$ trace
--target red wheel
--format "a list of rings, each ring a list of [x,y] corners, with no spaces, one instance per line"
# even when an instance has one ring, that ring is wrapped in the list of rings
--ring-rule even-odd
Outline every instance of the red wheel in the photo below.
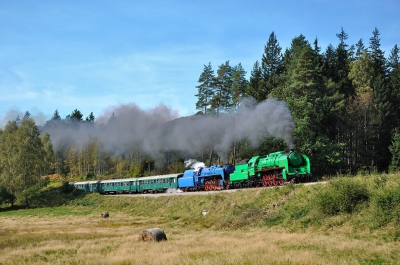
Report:
[[[284,184],[284,180],[282,179],[281,178],[278,182],[280,186],[283,186]]]
[[[208,191],[209,190],[209,186],[208,181],[205,181],[205,190]]]
[[[225,187],[225,188],[227,191],[230,187],[230,183],[228,181]]]
[[[213,183],[213,189],[214,191],[217,190],[217,180],[214,180]]]
[[[263,175],[262,178],[262,183],[265,188],[268,184],[268,177],[265,175]]]

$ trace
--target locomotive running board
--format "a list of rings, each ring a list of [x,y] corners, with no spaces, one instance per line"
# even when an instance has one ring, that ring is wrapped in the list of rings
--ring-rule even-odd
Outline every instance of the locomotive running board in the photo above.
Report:
[[[264,168],[260,170],[256,170],[255,172],[257,173],[262,172],[268,172],[272,171],[285,169],[285,167],[276,167],[274,168]]]

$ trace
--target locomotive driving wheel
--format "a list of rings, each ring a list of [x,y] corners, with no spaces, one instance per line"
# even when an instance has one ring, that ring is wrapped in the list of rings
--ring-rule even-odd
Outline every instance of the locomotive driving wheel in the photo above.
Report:
[[[230,182],[228,182],[230,181],[226,182],[225,188],[227,191],[230,187]]]
[[[262,184],[265,188],[268,184],[268,176],[267,175],[263,175],[262,178]]]
[[[268,177],[268,186],[273,186],[274,184],[273,185],[274,176],[271,174],[269,174]]]

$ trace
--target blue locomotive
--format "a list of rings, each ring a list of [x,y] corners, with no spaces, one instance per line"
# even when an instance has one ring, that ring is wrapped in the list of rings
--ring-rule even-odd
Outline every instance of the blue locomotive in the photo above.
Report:
[[[186,191],[207,190],[205,191],[214,190],[220,190],[229,188],[229,180],[230,176],[235,170],[235,166],[228,164],[220,167],[220,165],[208,167],[201,167],[198,169],[189,169],[184,172],[183,176],[178,179],[178,186],[181,190]]]

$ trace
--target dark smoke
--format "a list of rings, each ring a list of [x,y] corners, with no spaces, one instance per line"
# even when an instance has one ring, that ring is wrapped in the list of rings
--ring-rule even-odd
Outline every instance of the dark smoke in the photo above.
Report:
[[[123,105],[108,109],[103,115],[96,119],[96,123],[56,121],[47,123],[41,131],[49,131],[55,150],[63,149],[74,144],[78,148],[86,148],[92,139],[97,139],[103,151],[126,153],[133,149],[137,153],[154,157],[165,151],[180,151],[186,154],[197,154],[203,150],[208,152],[212,147],[224,160],[233,143],[248,138],[254,148],[267,136],[272,136],[284,139],[290,149],[294,149],[293,132],[295,126],[292,115],[285,102],[272,98],[268,99],[264,102],[255,105],[253,98],[247,98],[242,101],[238,110],[234,113],[222,114],[218,117],[199,115],[188,117],[178,118],[178,112],[161,104],[155,108],[146,111],[141,109],[136,105]]]

